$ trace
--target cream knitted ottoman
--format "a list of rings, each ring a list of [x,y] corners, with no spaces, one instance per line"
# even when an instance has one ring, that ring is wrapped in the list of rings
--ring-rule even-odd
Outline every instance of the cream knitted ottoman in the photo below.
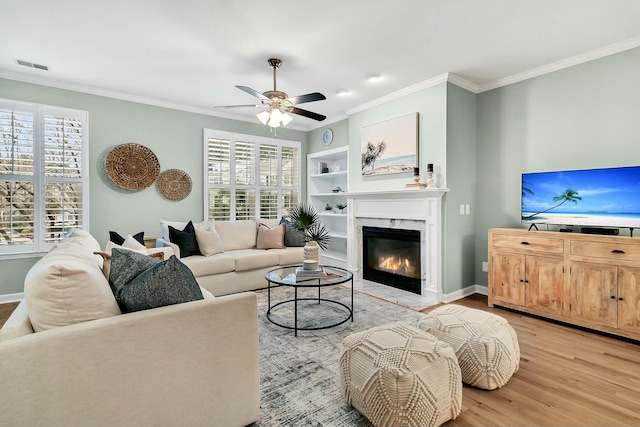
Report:
[[[463,381],[468,384],[480,388],[490,390],[504,386],[519,368],[520,350],[516,334],[514,330],[503,317],[490,313],[453,304],[449,304],[434,310],[419,322],[419,328],[450,344],[454,349],[460,365]]]
[[[462,385],[460,370],[453,349],[447,344],[409,324],[399,322],[380,326],[347,336],[343,341],[343,349],[340,360],[341,366],[342,386],[347,402],[368,418],[376,427],[389,426],[418,426],[423,427],[438,426],[451,419],[455,419],[460,414],[461,406]]]

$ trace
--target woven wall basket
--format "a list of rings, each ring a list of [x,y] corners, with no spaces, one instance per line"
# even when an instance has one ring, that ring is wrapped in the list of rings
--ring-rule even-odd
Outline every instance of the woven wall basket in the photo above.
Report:
[[[173,201],[178,201],[184,199],[190,194],[192,187],[192,183],[191,179],[187,173],[178,169],[170,169],[161,173],[156,181],[156,187],[159,194],[165,199]]]
[[[160,174],[160,164],[155,154],[148,148],[142,145],[134,143],[125,143],[117,146],[110,151],[105,160],[105,169],[107,174],[116,186],[126,190],[138,191],[148,187],[153,184]]]

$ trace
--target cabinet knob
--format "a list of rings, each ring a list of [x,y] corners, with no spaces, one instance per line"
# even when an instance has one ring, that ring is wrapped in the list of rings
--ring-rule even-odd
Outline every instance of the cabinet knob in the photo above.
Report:
[[[529,245],[530,243],[526,241],[522,241],[521,244],[524,245]]]
[[[623,254],[626,253],[622,250],[615,249],[610,252],[614,253],[619,254]]]
[[[617,298],[616,297],[612,295],[610,298],[613,299]]]
[[[619,301],[623,301],[624,300],[623,297],[618,298]]]

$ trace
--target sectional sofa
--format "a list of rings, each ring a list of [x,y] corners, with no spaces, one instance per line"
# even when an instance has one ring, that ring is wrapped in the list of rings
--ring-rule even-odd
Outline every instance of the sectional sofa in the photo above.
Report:
[[[259,219],[239,221],[217,221],[211,220],[193,224],[201,251],[205,255],[182,256],[179,246],[170,242],[169,226],[182,230],[187,226],[188,222],[181,222],[161,220],[162,244],[172,248],[174,254],[191,269],[199,284],[214,295],[219,296],[258,289],[266,287],[265,274],[270,270],[279,266],[301,264],[303,260],[303,247],[285,247],[283,243],[283,233],[292,231],[280,225],[278,220]]]
[[[257,298],[250,292],[218,297],[202,292],[204,299],[122,314],[102,269],[102,258],[93,254],[101,249],[98,243],[88,232],[78,231],[54,248],[31,268],[25,280],[25,298],[0,330],[0,426],[214,426],[227,427],[248,425],[260,419]],[[247,288],[241,283],[234,290]]]

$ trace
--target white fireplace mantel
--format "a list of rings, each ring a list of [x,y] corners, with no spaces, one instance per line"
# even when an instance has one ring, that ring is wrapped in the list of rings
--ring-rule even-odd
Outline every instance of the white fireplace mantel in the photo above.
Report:
[[[399,190],[368,192],[350,192],[346,194],[348,201],[347,233],[348,237],[347,259],[349,269],[356,271],[360,278],[362,262],[362,233],[361,228],[363,224],[401,229],[419,229],[421,233],[421,260],[423,265],[421,295],[435,302],[440,302],[442,298],[442,198],[450,190],[446,189],[403,189]]]

